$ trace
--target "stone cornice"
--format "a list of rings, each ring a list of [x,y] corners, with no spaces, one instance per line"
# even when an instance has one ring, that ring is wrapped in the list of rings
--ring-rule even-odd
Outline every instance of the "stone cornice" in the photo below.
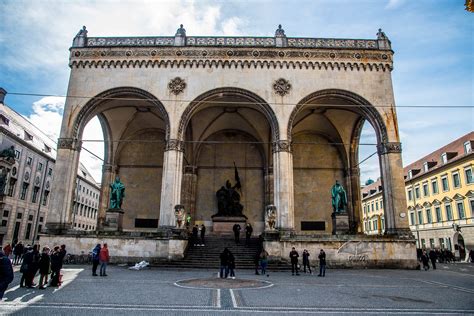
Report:
[[[184,152],[184,142],[180,140],[176,139],[170,139],[166,141],[165,150],[165,151],[169,151],[171,150]]]
[[[70,56],[70,67],[79,68],[163,68],[171,67],[176,68],[184,67],[209,68],[257,68],[326,69],[391,71],[393,63],[393,53],[389,51],[362,49],[357,50],[349,49],[314,49],[282,48],[210,47],[206,48],[200,47],[169,47],[165,48],[157,47],[114,47],[110,48],[92,47],[72,48]]]
[[[58,150],[62,149],[66,149],[80,151],[82,146],[82,141],[78,140],[79,139],[67,138],[58,138],[57,148]]]
[[[378,154],[381,155],[391,153],[401,153],[402,151],[402,147],[400,142],[386,142],[378,145],[377,148]]]

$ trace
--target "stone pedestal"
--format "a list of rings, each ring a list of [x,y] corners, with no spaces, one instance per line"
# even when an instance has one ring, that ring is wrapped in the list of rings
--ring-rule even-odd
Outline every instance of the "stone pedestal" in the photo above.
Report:
[[[246,223],[246,217],[242,216],[216,216],[212,218],[213,222],[213,232],[218,235],[233,235],[233,226],[238,223],[241,227],[241,232],[244,231]]]
[[[331,217],[332,219],[332,233],[333,235],[340,234],[346,234],[350,233],[350,228],[349,217],[347,213],[335,214],[337,213],[332,213]]]
[[[103,229],[105,231],[122,231],[123,225],[123,217],[124,211],[121,209],[110,209],[106,211],[106,218]]]

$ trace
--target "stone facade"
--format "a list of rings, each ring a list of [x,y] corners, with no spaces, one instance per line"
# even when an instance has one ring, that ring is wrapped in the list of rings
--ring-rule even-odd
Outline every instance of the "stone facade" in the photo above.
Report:
[[[71,74],[68,91],[68,96],[94,96],[89,98],[67,98],[60,138],[71,142],[58,147],[58,165],[63,181],[55,184],[52,216],[48,218],[49,233],[65,231],[71,224],[70,203],[74,188],[72,175],[77,167],[82,131],[91,117],[98,116],[103,126],[106,148],[99,222],[103,221],[107,207],[108,185],[118,174],[128,190],[124,203],[124,232],[145,232],[165,230],[175,226],[174,206],[181,205],[192,215],[193,223],[203,223],[211,229],[211,215],[218,213],[215,193],[228,179],[234,182],[234,161],[238,168],[242,183],[241,201],[245,214],[257,234],[264,231],[265,206],[274,205],[277,213],[276,228],[283,235],[332,234],[330,188],[338,179],[348,191],[348,217],[353,232],[357,231],[360,215],[360,187],[358,183],[357,154],[359,136],[364,121],[369,120],[377,134],[384,184],[392,189],[385,200],[387,233],[410,239],[407,218],[400,217],[398,213],[406,208],[403,186],[401,155],[391,77],[393,54],[388,38],[380,30],[375,40],[312,39],[287,37],[280,27],[272,38],[187,37],[182,26],[173,37],[89,38],[85,29],[76,36],[70,51]]]

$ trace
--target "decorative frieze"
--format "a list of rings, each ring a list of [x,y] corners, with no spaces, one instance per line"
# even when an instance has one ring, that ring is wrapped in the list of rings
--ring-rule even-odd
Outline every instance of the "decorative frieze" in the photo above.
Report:
[[[387,143],[382,143],[377,146],[377,150],[379,155],[381,155],[391,153],[401,153],[402,151],[402,147],[400,142],[385,142]]]
[[[282,152],[291,152],[291,142],[287,140],[280,140],[273,142],[272,151],[273,153]]]
[[[281,96],[288,94],[292,86],[291,85],[288,80],[281,78],[274,82],[273,87],[274,91]]]
[[[59,138],[58,141],[57,145],[58,150],[61,149],[67,149],[80,151],[82,146],[82,142],[76,139],[70,138]]]
[[[169,82],[168,87],[171,92],[176,95],[181,94],[179,93],[183,92],[186,87],[186,84],[184,80],[179,77],[176,77]]]
[[[180,140],[176,139],[170,139],[166,141],[165,151],[173,150],[176,151],[184,151],[184,142]]]

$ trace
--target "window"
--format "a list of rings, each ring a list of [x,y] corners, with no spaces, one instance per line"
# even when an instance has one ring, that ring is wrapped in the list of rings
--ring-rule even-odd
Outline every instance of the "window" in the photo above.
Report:
[[[464,169],[466,181],[467,184],[470,184],[474,183],[474,181],[472,173],[472,168],[467,168],[465,169]]]
[[[48,195],[49,197],[49,191],[45,190],[43,194],[43,196],[42,205],[45,206],[47,205]]]
[[[436,221],[439,222],[437,223],[442,222],[441,212],[441,208],[438,206],[436,206],[435,209],[436,217]]]
[[[24,139],[27,140],[33,140],[33,135],[32,135],[29,133],[25,131],[24,132]]]
[[[410,212],[410,223],[411,225],[415,225],[416,224],[415,221],[415,216],[414,212]]]
[[[3,217],[8,217],[9,215],[9,211],[8,210],[4,210],[3,215]]]
[[[446,213],[446,217],[448,221],[451,221],[453,219],[451,205],[449,204],[445,204]]]
[[[447,246],[450,251],[452,251],[452,247],[451,238],[449,237],[445,240],[447,240]]]
[[[21,155],[20,151],[16,150],[15,151],[15,157],[18,161],[19,160]]]
[[[449,190],[449,186],[447,177],[446,176],[441,179],[442,183],[442,188],[444,192]]]
[[[459,188],[461,186],[460,181],[459,173],[457,172],[452,174],[453,180],[453,187],[455,188]]]
[[[51,176],[52,174],[52,168],[49,168],[48,171],[48,175]]]
[[[44,145],[44,152],[48,153],[51,152],[51,148],[45,144]]]
[[[33,215],[29,215],[28,218],[29,221],[33,221],[33,217],[34,219]]]
[[[431,208],[426,208],[427,222],[427,223],[431,224],[432,223],[432,219]]]
[[[372,229],[372,222],[371,221],[367,222],[369,223],[369,231],[373,230]]]
[[[381,228],[384,232],[385,230],[385,221],[383,217],[381,220]]]
[[[433,179],[435,180],[432,180],[431,185],[432,183],[432,193],[434,194],[438,194],[438,186],[437,179]]]
[[[426,247],[425,239],[422,238],[421,240],[422,248],[423,249],[427,248]]]
[[[408,179],[412,179],[413,175],[412,170],[409,170],[408,175]]]
[[[420,188],[419,187],[415,187],[415,196],[418,200],[420,197]]]
[[[456,203],[457,207],[458,215],[459,219],[465,219],[465,217],[464,206],[463,201],[459,201]]]
[[[31,166],[32,164],[32,157],[27,157],[27,161],[26,162],[28,166]]]
[[[38,163],[38,171],[42,171],[43,167],[43,164],[42,163]]]
[[[44,218],[42,217],[40,217],[39,220],[39,222],[43,222]]]
[[[446,153],[443,153],[441,156],[442,163],[445,164],[448,162],[448,158]]]
[[[25,200],[26,197],[29,184],[25,182],[24,181],[22,187],[20,197],[21,200]]]
[[[371,203],[371,210],[373,213],[374,209],[374,203]]]
[[[423,165],[423,168],[424,172],[427,172],[429,169],[428,161],[427,163],[426,161]]]
[[[445,243],[444,238],[439,238],[439,244],[441,249],[444,249],[445,247]]]
[[[0,114],[0,124],[7,125],[8,127],[9,123],[9,119],[5,116],[2,114]]]
[[[376,218],[373,222],[373,224],[374,230],[378,230],[377,220]]]
[[[429,196],[429,192],[428,183],[424,183],[423,186],[423,195],[426,196],[424,197]]]
[[[435,248],[435,243],[433,238],[430,238],[429,240],[430,244],[430,248],[433,249]]]
[[[421,225],[423,224],[423,217],[422,210],[419,210],[418,213],[418,224]]]
[[[2,220],[2,224],[1,225],[2,227],[6,227],[8,222],[6,221],[8,220]]]
[[[26,238],[27,240],[31,238],[30,237],[32,225],[31,223],[28,223],[25,236],[25,240]]]
[[[474,199],[471,199],[470,202],[471,214],[474,214]]]
[[[42,225],[38,225],[38,233],[41,233],[42,227]],[[39,237],[39,236],[38,235],[38,237]]]
[[[471,142],[469,141],[465,142],[463,145],[464,149],[464,153],[467,154],[471,152],[472,150],[471,146]]]
[[[33,190],[32,199],[32,203],[36,203],[39,190],[39,187],[35,186]]]
[[[413,190],[408,190],[408,198],[410,202],[413,198],[412,191]]]
[[[22,217],[22,213],[17,213],[17,219],[21,219]]]
[[[380,209],[379,208],[379,204],[377,200],[376,205],[376,210]]]
[[[15,188],[17,180],[13,178],[10,178],[9,185],[7,190],[7,194],[9,197],[13,197],[14,196]]]

